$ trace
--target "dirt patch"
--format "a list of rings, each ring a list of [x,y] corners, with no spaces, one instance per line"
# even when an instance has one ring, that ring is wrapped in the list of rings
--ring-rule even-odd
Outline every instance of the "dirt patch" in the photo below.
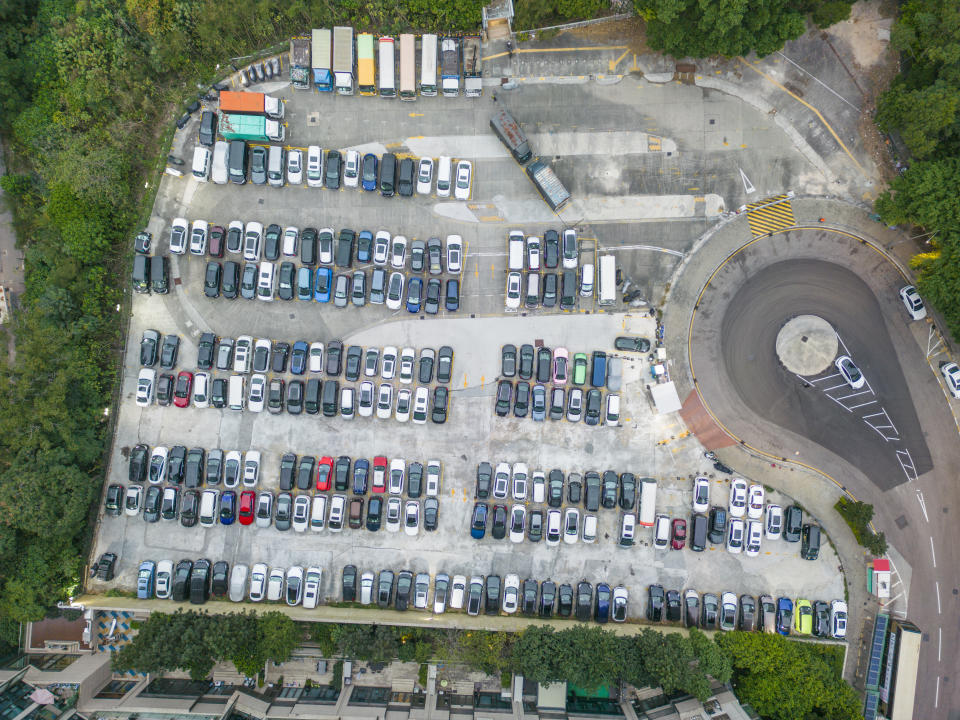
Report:
[[[826,31],[828,35],[844,42],[849,46],[856,66],[864,70],[883,61],[889,46],[889,34],[893,19],[881,0],[869,0],[853,4],[850,19],[832,26]]]
[[[592,44],[614,44],[627,45],[630,51],[636,54],[653,52],[646,43],[645,28],[645,23],[638,17],[606,22],[575,29],[562,31],[558,36],[575,36],[581,39],[589,39]]]

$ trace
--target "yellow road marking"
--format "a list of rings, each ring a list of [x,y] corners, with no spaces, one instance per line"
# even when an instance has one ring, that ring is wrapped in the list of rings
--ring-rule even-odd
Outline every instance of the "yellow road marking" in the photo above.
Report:
[[[411,112],[407,115],[412,118],[417,117],[423,117],[424,115],[425,114]]]
[[[617,66],[630,51],[627,49],[615,60],[611,60],[608,64],[609,68],[609,72],[613,72]]]
[[[525,54],[559,52],[576,52],[593,51],[616,50],[622,50],[628,47],[620,44],[615,46],[597,46],[566,48],[541,48],[519,49],[513,51],[517,54]],[[486,56],[482,58],[485,61],[507,56],[511,53],[503,52],[494,55]]]

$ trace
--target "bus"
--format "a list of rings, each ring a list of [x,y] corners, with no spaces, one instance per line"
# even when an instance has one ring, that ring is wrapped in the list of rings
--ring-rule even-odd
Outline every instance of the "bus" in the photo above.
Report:
[[[420,92],[422,96],[437,96],[437,35],[433,34],[424,34],[421,39],[421,59]]]
[[[603,306],[608,306],[614,304],[616,297],[616,270],[615,257],[612,255],[603,255],[599,257],[599,286],[598,305]]]
[[[415,39],[412,34],[401,34],[399,38],[400,44],[400,100],[405,101],[416,101],[416,66]]]
[[[381,97],[393,99],[396,95],[395,72],[395,43],[393,38],[388,36],[379,38],[379,93]]]
[[[911,720],[914,716],[914,708],[919,659],[922,641],[922,633],[913,623],[906,620],[893,619],[890,624],[890,632],[887,643],[884,673],[880,680],[879,693],[880,697],[879,710],[890,720]]]
[[[360,94],[369,96],[377,94],[375,82],[374,47],[374,39],[372,34],[366,33],[357,34],[356,40],[358,64],[358,90]]]

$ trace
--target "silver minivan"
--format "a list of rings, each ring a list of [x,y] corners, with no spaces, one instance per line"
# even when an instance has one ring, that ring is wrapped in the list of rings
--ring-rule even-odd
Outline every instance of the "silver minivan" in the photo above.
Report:
[[[270,146],[268,157],[268,171],[267,173],[269,185],[276,187],[282,187],[285,181],[286,159],[286,152],[284,148],[280,146]]]

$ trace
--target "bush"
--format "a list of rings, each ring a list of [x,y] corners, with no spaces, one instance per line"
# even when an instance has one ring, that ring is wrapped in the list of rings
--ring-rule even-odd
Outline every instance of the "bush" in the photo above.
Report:
[[[845,497],[841,497],[837,502],[834,507],[848,525],[860,545],[875,555],[882,556],[887,551],[887,544],[883,533],[875,534],[869,526],[872,519],[874,510],[872,505],[858,501],[851,502]]]
[[[811,16],[812,21],[820,28],[824,29],[850,18],[852,5],[844,0],[835,0],[830,2],[826,2],[818,6],[813,12]]]

